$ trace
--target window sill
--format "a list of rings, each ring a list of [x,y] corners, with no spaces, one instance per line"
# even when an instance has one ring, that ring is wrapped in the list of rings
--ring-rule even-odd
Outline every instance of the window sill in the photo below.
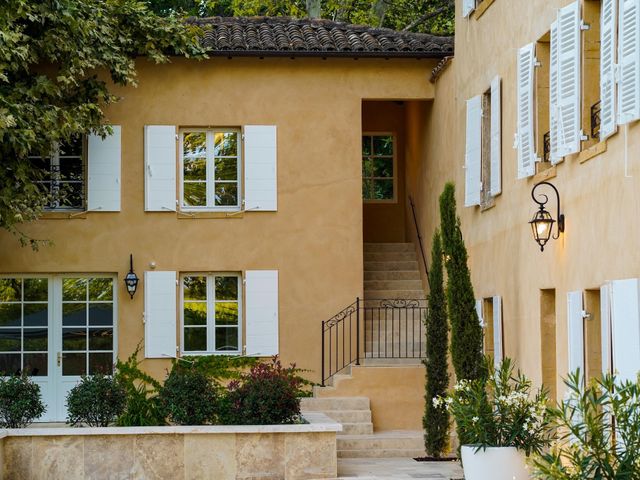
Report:
[[[219,212],[209,211],[177,211],[177,219],[226,219],[243,218],[244,214],[244,211],[238,210],[236,211],[223,211]]]
[[[229,351],[223,352],[180,352],[180,358],[185,357],[190,357],[211,356],[238,356],[242,355],[242,351],[237,351],[233,352]]]
[[[483,0],[476,8],[474,11],[473,15],[477,21],[481,16],[482,16],[489,7],[493,4],[495,0]]]
[[[556,177],[557,173],[556,167],[555,165],[549,167],[544,170],[540,171],[533,176],[533,181],[536,183],[550,179]]]
[[[79,211],[46,211],[41,215],[40,219],[47,220],[57,220],[80,219],[87,219],[87,211]]]
[[[607,141],[605,140],[594,145],[579,153],[577,157],[579,163],[583,163],[607,151]]]

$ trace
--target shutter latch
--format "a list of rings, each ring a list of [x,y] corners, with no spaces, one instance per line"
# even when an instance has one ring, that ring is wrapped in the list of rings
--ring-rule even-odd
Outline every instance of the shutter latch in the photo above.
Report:
[[[584,20],[581,20],[580,29],[581,31],[585,31],[590,29],[591,28],[590,25],[585,23]]]
[[[591,313],[587,312],[586,310],[582,310],[581,313],[582,318],[588,320],[590,320],[592,318]]]

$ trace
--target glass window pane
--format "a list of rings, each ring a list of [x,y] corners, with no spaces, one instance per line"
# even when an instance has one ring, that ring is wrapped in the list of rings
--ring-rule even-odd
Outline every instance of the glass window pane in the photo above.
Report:
[[[367,156],[372,154],[371,147],[371,137],[369,136],[363,136],[362,139],[362,154],[363,156]]]
[[[70,158],[60,158],[60,172],[61,180],[71,180],[82,181],[84,177],[83,176],[83,162],[81,157],[74,157]]]
[[[63,326],[79,326],[86,325],[86,303],[68,303],[63,305]]]
[[[82,328],[83,329],[64,328],[62,334],[63,346],[63,350],[67,351],[86,350],[87,345],[86,338],[86,329]]]
[[[221,328],[216,328],[215,337],[216,351],[238,351],[238,329],[233,327],[223,327]]]
[[[189,158],[206,157],[206,132],[186,132],[183,137],[183,156],[185,159]]]
[[[67,156],[71,155],[80,156],[82,153],[82,148],[83,142],[82,135],[73,135],[68,142],[61,142],[59,145],[58,152],[60,156]]]
[[[0,327],[11,326],[17,326],[21,325],[21,303],[16,303],[14,304],[0,304]]]
[[[89,350],[113,350],[113,329],[109,328],[103,329],[89,329]]]
[[[94,326],[109,326],[113,325],[113,304],[109,303],[103,304],[89,304],[89,325]]]
[[[374,171],[373,176],[378,177],[393,177],[393,158],[376,158],[374,161]]]
[[[39,351],[44,352],[48,350],[48,329],[28,328],[24,328],[23,333],[24,351]]]
[[[207,163],[205,157],[195,158],[186,158],[185,156],[183,168],[184,180],[206,180],[206,167]]]
[[[185,351],[206,351],[207,349],[206,328],[184,328],[184,347]]]
[[[207,282],[205,276],[185,276],[183,283],[183,292],[184,300],[206,300],[206,288]]]
[[[226,132],[224,133],[220,132],[215,134],[214,145],[214,156],[237,156],[237,142],[238,132]]]
[[[61,191],[57,196],[58,204],[55,208],[81,208],[83,205],[83,183],[64,183],[60,185]]]
[[[374,197],[372,198],[379,199],[393,199],[393,180],[374,180]]]
[[[10,329],[4,328],[0,330],[0,352],[12,352],[21,350],[21,328],[12,328]]]
[[[48,325],[48,303],[35,303],[33,304],[24,304],[24,326],[44,326]]]
[[[215,158],[215,180],[237,180],[237,158]]]
[[[215,279],[215,294],[216,300],[238,300],[238,277],[234,276],[216,276]]]
[[[48,364],[47,353],[25,353],[24,356],[24,371],[27,375],[34,376],[47,376]]]
[[[184,185],[184,204],[187,206],[206,206],[206,183],[204,182],[193,183],[185,182]]]
[[[87,278],[64,278],[63,281],[63,300],[66,301],[85,301],[87,294],[86,290],[87,284]]]
[[[113,301],[113,278],[93,278],[89,280],[89,301]]]
[[[89,353],[89,374],[92,375],[99,373],[106,375],[111,375],[113,372],[113,367],[114,361],[112,351],[107,353]]]
[[[0,278],[0,302],[10,302],[21,301],[21,279],[11,278]]]
[[[62,355],[62,369],[63,375],[68,375],[77,376],[86,374],[86,353],[66,353]]]
[[[207,321],[207,306],[206,302],[185,302],[184,307],[184,325],[206,325]]]
[[[238,302],[216,302],[216,316],[215,321],[216,325],[238,325]]]
[[[373,136],[373,149],[374,155],[393,155],[393,136]]]
[[[24,301],[48,301],[48,282],[46,278],[25,278],[24,281]]]
[[[238,205],[237,187],[237,183],[216,183],[215,188],[215,206],[234,206]]]
[[[0,354],[0,375],[5,376],[18,375],[21,371],[21,354]]]

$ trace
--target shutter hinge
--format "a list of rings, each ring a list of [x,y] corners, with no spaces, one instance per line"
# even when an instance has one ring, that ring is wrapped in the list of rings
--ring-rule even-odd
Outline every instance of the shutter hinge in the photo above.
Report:
[[[588,320],[592,318],[591,313],[587,312],[586,310],[582,310],[581,313],[582,318]]]
[[[142,316],[143,322],[144,325],[146,322],[146,312],[143,312]]]
[[[243,132],[241,135],[241,138],[244,142],[245,138],[245,134]]]
[[[518,147],[518,132],[514,133],[514,138],[513,149],[517,149]]]
[[[242,281],[243,285],[246,285],[246,278],[243,278]]]
[[[537,68],[542,67],[542,63],[536,58],[534,56],[534,67],[536,67]]]
[[[581,20],[580,29],[581,31],[585,31],[590,29],[591,28],[589,24],[585,23],[584,20]]]
[[[175,140],[178,141],[179,140],[179,136],[177,133],[175,136]]]
[[[177,279],[174,281],[176,282],[176,286],[179,286],[179,280]]]
[[[587,141],[589,140],[589,136],[585,135],[583,130],[580,130],[580,140],[583,141]]]
[[[534,163],[537,163],[542,162],[542,158],[537,156],[535,157],[534,158]]]

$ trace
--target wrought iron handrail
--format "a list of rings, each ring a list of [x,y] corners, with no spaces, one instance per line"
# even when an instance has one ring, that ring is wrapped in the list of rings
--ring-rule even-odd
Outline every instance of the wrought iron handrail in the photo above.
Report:
[[[358,296],[355,302],[345,308],[326,321],[322,321],[322,349],[321,356],[322,386],[325,386],[325,381],[334,375],[355,362],[358,366],[360,363],[360,299]],[[356,318],[356,324],[355,347],[356,355],[354,360],[352,353],[353,349],[353,318],[354,314]],[[348,357],[346,354],[345,340],[348,340]],[[340,342],[340,326],[342,326],[342,342]],[[326,358],[328,358],[328,375],[326,371],[327,366]],[[342,346],[342,355],[340,355],[340,346]],[[334,347],[334,337],[335,339],[335,350]]]
[[[549,162],[550,160],[551,143],[550,138],[550,130],[543,135],[543,161],[545,162]]]
[[[428,265],[424,249],[422,238],[417,220],[415,209],[415,205],[412,196],[409,196],[409,200],[412,211],[413,218],[417,236],[421,255],[423,261],[427,283],[430,289],[429,271]]]
[[[590,116],[591,118],[591,138],[596,139],[599,137],[601,121],[601,101],[599,100],[591,106]]]

